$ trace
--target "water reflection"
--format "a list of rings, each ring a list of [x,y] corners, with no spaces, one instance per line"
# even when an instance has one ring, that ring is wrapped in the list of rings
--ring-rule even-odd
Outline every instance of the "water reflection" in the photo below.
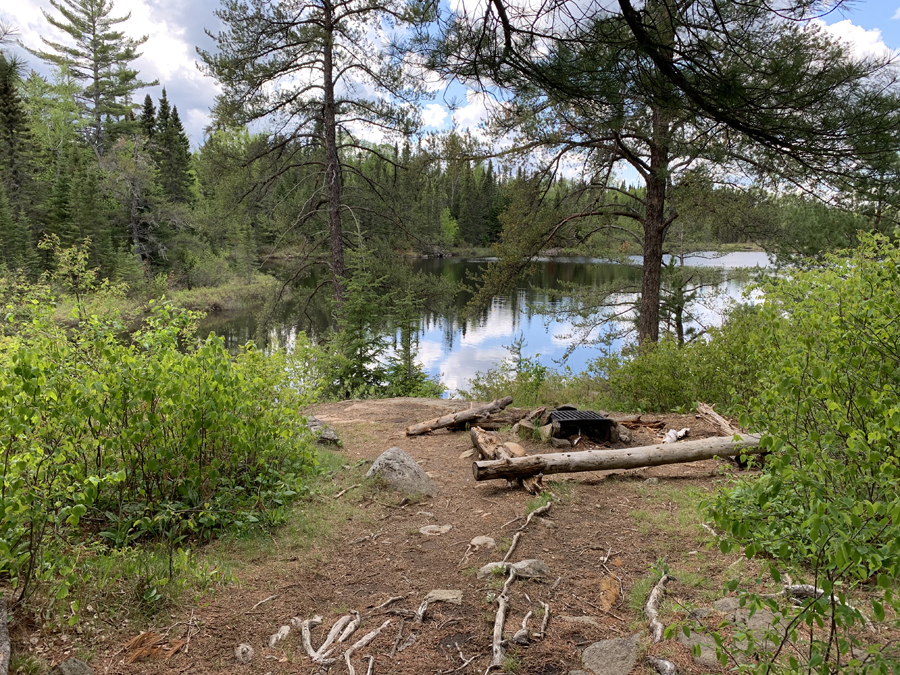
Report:
[[[471,298],[469,291],[461,291],[455,301],[453,310],[445,315],[428,314],[421,316],[418,358],[428,374],[439,376],[451,392],[466,388],[468,380],[476,373],[494,367],[510,354],[506,348],[520,335],[524,340],[523,356],[536,358],[545,365],[556,368],[570,346],[575,326],[551,316],[559,302],[552,293],[570,283],[597,288],[606,288],[615,283],[640,284],[640,268],[636,265],[610,264],[587,258],[563,259],[538,260],[532,267],[529,276],[514,292],[493,298],[489,307],[476,320],[460,321],[457,313]],[[202,327],[224,336],[228,348],[234,350],[251,339],[291,349],[301,330],[314,338],[328,327],[329,315],[325,306],[303,306],[287,303],[271,315],[267,328],[260,325],[261,311],[250,311],[226,317],[210,317]],[[741,296],[747,277],[735,278],[727,272],[736,267],[767,266],[768,260],[763,253],[738,253],[722,257],[694,256],[684,261],[722,269],[718,283],[702,291],[698,308],[700,324],[715,325],[729,299]],[[479,271],[490,259],[435,259],[410,262],[416,270],[462,282]],[[565,362],[578,373],[598,354],[596,348],[580,347],[573,350]],[[304,282],[313,287],[321,280],[314,274]]]

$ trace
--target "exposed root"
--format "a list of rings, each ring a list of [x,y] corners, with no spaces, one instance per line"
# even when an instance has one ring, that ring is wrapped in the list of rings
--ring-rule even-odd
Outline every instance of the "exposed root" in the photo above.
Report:
[[[644,612],[649,622],[649,627],[651,635],[651,645],[662,641],[664,632],[664,627],[658,618],[658,607],[665,591],[665,584],[671,577],[664,573],[652,590],[644,607]]]
[[[545,637],[548,624],[550,616],[550,607],[548,603],[541,602],[544,612],[541,627],[540,633],[537,637],[543,638]]]
[[[553,502],[549,502],[549,503],[532,511],[527,517],[525,523],[519,528],[518,532],[520,532],[527,528],[530,523],[534,517],[542,516],[548,514],[551,508]]]
[[[521,536],[521,532],[516,532],[513,537],[513,539],[509,549],[501,562],[505,563],[509,561],[518,543]]]

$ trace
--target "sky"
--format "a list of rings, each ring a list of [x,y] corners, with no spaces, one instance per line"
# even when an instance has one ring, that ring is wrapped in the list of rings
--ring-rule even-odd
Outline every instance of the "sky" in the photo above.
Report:
[[[136,65],[145,81],[159,80],[159,86],[138,92],[137,101],[141,103],[146,92],[157,100],[164,85],[170,101],[178,107],[181,118],[194,147],[202,143],[204,129],[210,122],[209,113],[218,91],[215,81],[199,72],[196,46],[213,51],[215,44],[205,31],[217,32],[221,25],[214,12],[220,5],[219,0],[114,0],[113,17],[130,13],[130,19],[119,27],[133,38],[148,36]],[[900,0],[856,0],[849,8],[825,17],[823,21],[834,35],[849,42],[862,53],[888,49],[900,54]],[[422,107],[426,132],[448,129],[454,122],[459,129],[476,128],[486,117],[485,101],[455,84],[448,92],[439,92],[436,98]],[[17,28],[19,40],[28,47],[41,49],[40,35],[64,43],[66,36],[48,24],[41,11],[59,16],[48,0],[10,0],[0,5],[0,21]],[[46,75],[50,69],[37,58],[23,51],[21,55],[29,67]],[[451,111],[447,104],[452,100],[459,102],[456,111]]]

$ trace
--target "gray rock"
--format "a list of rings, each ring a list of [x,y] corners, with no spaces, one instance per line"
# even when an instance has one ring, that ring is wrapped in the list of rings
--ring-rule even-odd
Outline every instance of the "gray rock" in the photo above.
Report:
[[[694,662],[700,665],[711,667],[720,665],[716,655],[716,647],[715,640],[710,636],[695,632],[692,632],[690,636],[686,636],[679,630],[678,637],[678,641],[693,650],[695,645],[699,645],[700,649],[700,655],[693,657]]]
[[[562,439],[551,437],[550,440],[551,446],[555,448],[571,448],[572,446],[571,442],[567,439]]]
[[[517,577],[522,578],[538,578],[550,576],[550,570],[546,563],[540,560],[534,559],[528,559],[515,563],[492,562],[480,568],[477,574],[477,578],[482,580],[493,577],[495,574],[506,575],[510,567],[516,570]]]
[[[307,425],[317,438],[316,442],[321,445],[327,445],[340,446],[341,442],[335,431],[328,425],[313,416],[307,417]]]
[[[644,482],[645,484],[650,485],[655,485],[659,484],[659,478],[655,477],[648,477]]]
[[[735,612],[740,606],[739,599],[735,597],[725,597],[717,600],[713,603],[713,606],[716,611],[723,613]]]
[[[427,594],[423,600],[429,603],[444,602],[458,605],[462,605],[463,594],[463,590],[434,589]]]
[[[690,617],[694,619],[702,619],[706,618],[711,614],[711,610],[708,608],[696,608],[690,612]]]
[[[632,432],[626,427],[617,423],[614,428],[618,441],[622,443],[630,443],[632,440]]]
[[[776,615],[765,609],[761,609],[751,616],[748,609],[739,609],[726,617],[726,621],[732,622],[738,630],[743,630],[752,636],[757,648],[767,651],[775,650],[776,644],[766,639],[766,631],[770,629],[777,630],[773,625]],[[734,640],[734,645],[738,650],[745,651],[749,648],[749,640],[744,638]]]
[[[593,617],[585,616],[572,616],[562,615],[555,618],[559,621],[565,623],[585,625],[591,626],[602,630],[602,625],[597,622]]]
[[[375,460],[366,475],[367,478],[378,477],[393,489],[408,495],[419,494],[429,496],[434,496],[438,494],[439,488],[426,474],[424,470],[406,453],[397,447],[393,447],[386,451]]]
[[[56,665],[49,673],[49,675],[93,675],[93,671],[87,664],[80,660],[75,658],[70,658]]]
[[[594,643],[586,648],[582,656],[583,667],[595,675],[627,675],[635,666],[638,656],[639,635],[635,634],[628,637],[601,641]]]

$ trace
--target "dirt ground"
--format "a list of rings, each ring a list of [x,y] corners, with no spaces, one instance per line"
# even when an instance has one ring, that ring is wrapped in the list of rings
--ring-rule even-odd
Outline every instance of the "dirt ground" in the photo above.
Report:
[[[509,522],[525,513],[531,495],[507,488],[505,481],[475,483],[470,460],[459,456],[472,447],[467,433],[440,431],[417,437],[404,436],[407,425],[470,406],[463,402],[417,399],[342,402],[317,406],[312,413],[332,426],[342,438],[345,469],[334,473],[331,494],[316,497],[342,519],[329,533],[305,549],[276,533],[236,569],[236,581],[155,619],[156,625],[107,627],[103,634],[58,636],[43,650],[46,661],[58,662],[69,654],[88,658],[96,674],[186,673],[309,674],[320,672],[303,650],[299,627],[273,649],[268,647],[269,636],[293,620],[322,615],[324,623],[312,631],[313,645],[320,645],[334,621],[354,609],[364,615],[354,640],[391,619],[381,634],[352,659],[359,674],[366,673],[366,656],[374,656],[373,674],[484,673],[489,664],[497,594],[505,578],[477,579],[475,570],[502,557],[521,521]],[[722,572],[743,559],[720,554],[701,524],[696,502],[738,470],[731,463],[714,460],[629,471],[552,475],[549,487],[558,498],[547,519],[533,521],[523,533],[511,561],[538,558],[550,566],[550,579],[517,581],[511,586],[507,638],[519,628],[526,611],[538,612],[527,624],[532,633],[541,629],[540,603],[550,604],[547,634],[526,646],[510,645],[504,671],[533,675],[562,675],[582,668],[581,652],[594,641],[630,635],[647,629],[640,608],[663,560],[675,575],[663,604],[663,618],[670,622],[721,596]],[[341,489],[359,484],[370,462],[393,445],[409,453],[441,488],[439,496],[412,504],[387,491],[359,486],[335,498]],[[189,642],[168,659],[144,659],[127,664],[125,644],[143,628],[166,634],[171,645],[190,636]],[[694,665],[688,648],[671,639],[648,650],[675,662],[681,674],[717,672]],[[689,427],[691,440],[717,434],[706,422],[692,415],[645,415],[645,419],[664,420],[667,428]],[[433,589],[462,590],[463,604],[432,603],[421,624],[401,613],[417,610],[424,596]],[[469,542],[481,534],[494,538],[499,547],[466,553]],[[248,642],[256,651],[249,665],[236,663],[235,647]],[[632,446],[659,442],[656,431],[635,431]],[[444,535],[426,536],[418,531],[425,525],[452,525]],[[32,649],[38,643],[25,632],[14,635],[20,649]],[[547,445],[519,440],[529,453],[551,451]],[[404,596],[384,609],[372,610],[394,596]],[[631,674],[652,672],[639,662]],[[330,672],[348,672],[341,661]]]

